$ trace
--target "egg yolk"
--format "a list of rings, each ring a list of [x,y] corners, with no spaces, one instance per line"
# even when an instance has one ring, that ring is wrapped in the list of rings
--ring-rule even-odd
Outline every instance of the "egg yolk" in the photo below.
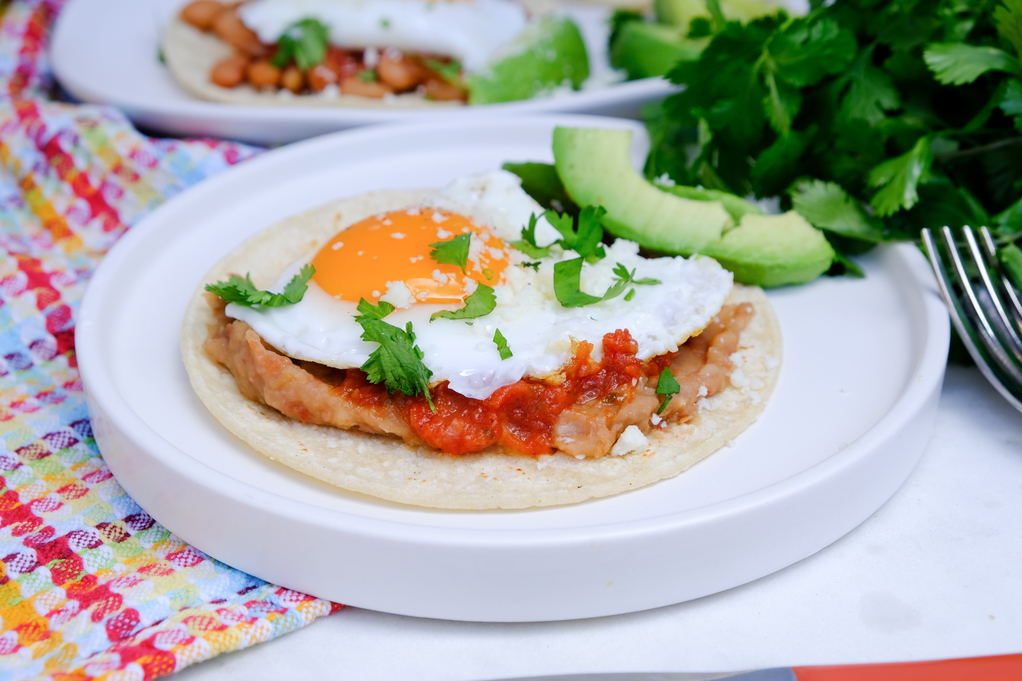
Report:
[[[429,208],[413,208],[373,216],[335,235],[311,261],[316,270],[312,278],[324,291],[336,298],[357,303],[362,298],[375,304],[395,282],[403,282],[416,302],[441,304],[461,303],[475,285],[465,285],[469,279],[491,286],[498,282],[507,264],[507,251],[504,243],[486,228],[476,225],[467,217],[451,212]],[[469,253],[464,273],[459,265],[438,263],[430,257],[431,244],[450,241],[462,234],[470,234]]]

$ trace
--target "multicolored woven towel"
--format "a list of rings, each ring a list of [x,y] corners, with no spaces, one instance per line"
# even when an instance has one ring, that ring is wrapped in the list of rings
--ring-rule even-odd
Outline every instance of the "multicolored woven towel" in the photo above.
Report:
[[[147,138],[114,109],[56,103],[48,97],[52,83],[45,52],[50,28],[64,0],[12,0],[0,7],[0,426],[0,679],[153,679],[205,659],[289,632],[342,607],[281,588],[233,569],[192,548],[159,525],[125,494],[105,465],[92,436],[74,353],[74,315],[92,271],[119,236],[167,198],[259,151],[243,145],[205,140],[180,141]]]

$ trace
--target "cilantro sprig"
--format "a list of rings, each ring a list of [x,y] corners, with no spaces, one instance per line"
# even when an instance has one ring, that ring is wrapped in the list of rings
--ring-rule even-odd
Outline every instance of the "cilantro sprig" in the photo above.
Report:
[[[522,239],[511,243],[512,246],[521,251],[530,257],[539,259],[548,256],[550,251],[550,247],[539,247],[536,242],[535,232],[538,218],[534,213],[530,215],[529,224],[523,228],[521,233]]]
[[[656,415],[662,414],[674,396],[680,392],[680,385],[669,368],[664,368],[659,377],[655,393],[664,397]]]
[[[327,26],[315,18],[304,18],[287,27],[278,40],[278,49],[272,60],[273,65],[279,68],[283,68],[293,59],[298,68],[303,72],[323,62],[326,54],[329,30]]]
[[[451,311],[438,311],[431,316],[430,322],[441,318],[455,320],[474,319],[489,314],[496,306],[496,301],[494,289],[481,283],[473,293],[466,297],[462,308]]]
[[[593,296],[582,291],[580,285],[581,270],[586,259],[580,257],[554,264],[554,283],[555,295],[562,306],[569,308],[586,306],[612,299],[622,294],[630,284],[645,285],[652,285],[661,284],[659,280],[649,278],[635,279],[635,270],[629,271],[622,263],[617,263],[613,271],[616,280],[602,296]]]
[[[250,307],[281,307],[297,303],[303,298],[307,288],[307,283],[315,272],[315,268],[310,264],[306,264],[291,280],[285,287],[281,295],[258,289],[251,280],[247,273],[244,278],[232,274],[226,282],[222,281],[206,285],[205,290],[215,294],[227,302]]]
[[[423,394],[432,411],[436,411],[429,392],[429,379],[433,373],[423,363],[424,354],[415,344],[416,337],[410,321],[403,330],[382,320],[394,310],[394,306],[384,301],[375,306],[362,298],[357,307],[359,314],[354,319],[363,329],[362,340],[379,343],[379,347],[371,353],[368,360],[359,368],[367,374],[368,380],[374,384],[383,383],[390,394],[397,392],[410,396]]]
[[[471,234],[460,234],[449,240],[436,242],[429,244],[431,258],[439,264],[451,264],[460,268],[464,274],[467,269],[467,264],[470,245]]]

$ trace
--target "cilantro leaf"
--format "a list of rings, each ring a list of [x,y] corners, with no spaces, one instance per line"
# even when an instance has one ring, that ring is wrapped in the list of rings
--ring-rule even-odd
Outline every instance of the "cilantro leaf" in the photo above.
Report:
[[[550,247],[537,247],[535,239],[535,230],[537,222],[537,215],[531,214],[528,226],[524,227],[522,231],[522,240],[513,242],[510,244],[530,257],[535,258],[543,258],[549,255]]]
[[[987,46],[977,46],[964,43],[936,43],[928,46],[923,55],[925,62],[941,84],[961,85],[973,82],[981,75],[991,70],[1007,72],[1022,76],[1018,60],[1003,50]]]
[[[300,70],[304,72],[316,65],[322,63],[325,57],[328,40],[328,29],[326,25],[314,18],[306,18],[288,26],[278,40],[278,51],[271,62],[278,68],[284,68],[292,58]]]
[[[555,295],[562,306],[567,308],[582,307],[598,303],[605,300],[609,300],[621,295],[630,284],[647,285],[661,284],[661,281],[652,278],[634,279],[635,270],[629,272],[623,264],[617,263],[613,271],[617,279],[602,296],[593,296],[582,291],[580,287],[580,279],[582,267],[585,262],[584,258],[580,257],[554,264],[554,281]]]
[[[658,415],[663,413],[673,396],[680,392],[680,385],[669,368],[664,368],[659,377],[656,389],[656,394],[665,396],[657,412]]]
[[[768,46],[770,62],[765,68],[774,70],[779,78],[796,87],[800,88],[815,84],[827,75],[840,72],[850,64],[857,51],[857,44],[852,32],[841,28],[835,20],[812,15],[792,22],[772,38]]]
[[[430,243],[430,257],[439,264],[451,264],[460,268],[464,274],[467,269],[467,265],[471,234],[460,234],[449,240]]]
[[[555,296],[563,307],[570,308],[588,306],[599,302],[604,298],[587,294],[580,289],[580,277],[582,266],[586,260],[580,257],[554,264],[554,279]]]
[[[450,311],[438,311],[431,316],[430,322],[440,318],[455,320],[472,319],[484,316],[492,312],[496,305],[494,289],[481,283],[474,292],[465,298],[465,305],[461,309]]]
[[[590,262],[594,262],[605,257],[605,252],[601,244],[603,236],[603,229],[599,221],[606,212],[603,207],[585,206],[579,215],[576,229],[573,218],[567,214],[560,215],[549,210],[545,214],[548,221],[563,237],[559,242],[565,250],[572,250]]]
[[[930,139],[926,136],[920,138],[908,152],[879,164],[867,176],[868,185],[878,189],[870,203],[880,217],[889,216],[902,209],[910,209],[918,200],[917,188],[920,182],[928,179],[933,157],[930,148]]]
[[[857,57],[848,72],[849,87],[841,101],[841,113],[847,120],[863,120],[872,125],[880,123],[885,117],[885,112],[897,109],[901,104],[899,95],[891,77],[887,72],[873,65],[874,48],[867,48]]]
[[[496,328],[493,340],[498,349],[499,354],[502,360],[510,359],[513,355],[510,349],[505,338],[498,329]]]
[[[561,213],[579,214],[580,209],[568,195],[556,171],[554,165],[534,162],[524,163],[505,163],[502,168],[518,176],[522,181],[521,188],[546,210],[551,210]]]
[[[389,315],[395,308],[393,304],[381,300],[376,307],[363,298],[361,298],[357,306],[357,311],[366,318],[382,319]],[[356,321],[360,318],[356,316]]]
[[[423,394],[434,413],[435,409],[429,393],[429,379],[433,374],[422,361],[424,354],[414,343],[416,338],[410,321],[403,330],[384,321],[375,312],[356,316],[355,320],[364,328],[361,337],[365,341],[378,343],[379,347],[371,353],[367,361],[359,368],[367,374],[368,380],[374,384],[383,383],[390,394],[400,392],[408,396]],[[361,312],[362,302],[371,307],[364,299],[358,304]]]
[[[659,280],[654,278],[646,278],[636,279],[635,276],[636,269],[629,272],[625,266],[621,263],[617,263],[613,271],[618,279],[638,285],[657,285],[663,283]]]
[[[316,270],[311,264],[306,264],[292,279],[285,287],[282,294],[277,294],[257,289],[247,274],[244,278],[232,274],[226,282],[205,285],[205,290],[215,294],[227,302],[250,307],[281,307],[297,303],[302,299],[307,289],[307,283]]]
[[[853,261],[845,255],[835,250],[834,264],[831,270],[828,274],[842,274],[858,278],[865,278],[865,274],[861,268]]]
[[[1010,280],[1020,289],[1022,289],[1022,249],[1012,243],[997,250],[997,256],[998,260],[1006,272]]]
[[[815,227],[847,237],[873,242],[884,241],[882,226],[874,219],[836,183],[813,180],[799,183],[791,194],[793,208]]]
[[[1017,55],[1022,58],[1022,0],[1003,0],[1003,4],[999,5],[993,12],[993,21],[999,36],[1011,43]]]

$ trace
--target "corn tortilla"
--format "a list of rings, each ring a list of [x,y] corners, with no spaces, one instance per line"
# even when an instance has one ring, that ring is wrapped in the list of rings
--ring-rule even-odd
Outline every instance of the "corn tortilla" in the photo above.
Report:
[[[459,456],[444,454],[425,446],[411,447],[397,438],[302,423],[241,395],[230,372],[207,355],[202,347],[214,318],[203,296],[203,285],[227,278],[229,273],[248,273],[261,289],[270,286],[290,263],[316,250],[338,231],[372,215],[413,205],[431,191],[374,192],[341,200],[285,220],[250,238],[215,265],[200,282],[186,311],[181,334],[182,356],[194,390],[208,409],[228,430],[259,452],[297,470],[341,488],[400,503],[444,509],[510,509],[568,504],[625,492],[679,474],[732,440],[755,420],[771,394],[779,372],[782,349],[780,327],[766,297],[759,288],[736,286],[728,302],[752,302],[757,312],[740,338],[740,373],[720,394],[704,399],[698,416],[692,422],[650,432],[648,448],[626,455],[580,460],[564,454],[538,457],[487,451]]]

